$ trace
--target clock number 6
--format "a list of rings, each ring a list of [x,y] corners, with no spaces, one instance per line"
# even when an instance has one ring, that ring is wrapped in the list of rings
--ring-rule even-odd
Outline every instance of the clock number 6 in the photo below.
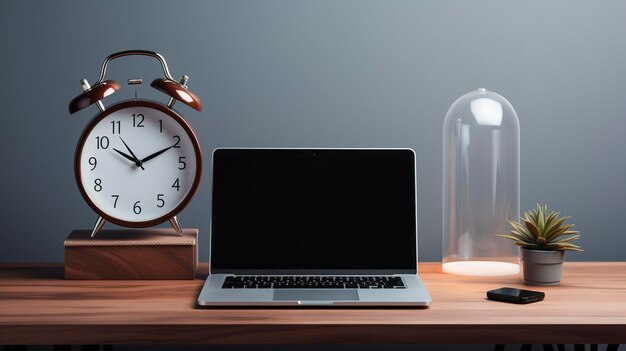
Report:
[[[139,205],[140,201],[137,201],[133,206],[133,212],[138,215],[139,214],[140,214],[142,209],[141,208]]]

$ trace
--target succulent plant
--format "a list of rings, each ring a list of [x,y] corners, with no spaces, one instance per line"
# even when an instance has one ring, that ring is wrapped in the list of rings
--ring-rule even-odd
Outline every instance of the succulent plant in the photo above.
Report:
[[[571,241],[578,239],[581,235],[574,235],[580,232],[574,230],[570,230],[575,224],[564,224],[564,222],[572,217],[563,217],[558,213],[554,211],[548,212],[547,205],[542,206],[538,204],[536,208],[525,212],[523,217],[519,222],[513,221],[508,221],[511,227],[510,235],[496,234],[501,237],[513,240],[515,245],[528,249],[549,251],[566,250],[583,251],[579,246],[571,243]]]

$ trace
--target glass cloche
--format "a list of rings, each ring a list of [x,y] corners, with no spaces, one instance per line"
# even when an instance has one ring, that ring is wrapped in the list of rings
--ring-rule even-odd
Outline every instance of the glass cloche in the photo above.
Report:
[[[519,249],[508,240],[495,235],[509,233],[508,220],[519,220],[520,169],[520,144],[519,121],[513,106],[501,95],[482,88],[463,95],[452,104],[444,120],[443,139],[443,271],[448,273],[481,276],[492,276],[516,274],[519,270]]]

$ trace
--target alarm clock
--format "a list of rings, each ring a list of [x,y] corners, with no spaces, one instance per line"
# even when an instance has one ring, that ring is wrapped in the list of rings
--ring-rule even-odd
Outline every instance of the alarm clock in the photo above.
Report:
[[[81,80],[83,92],[69,103],[70,115],[94,103],[100,110],[87,125],[77,144],[74,166],[76,182],[85,201],[99,216],[90,236],[95,237],[106,221],[125,227],[140,228],[153,226],[169,220],[178,235],[182,236],[182,230],[176,216],[191,200],[199,185],[202,167],[202,156],[199,141],[192,127],[173,107],[177,100],[201,112],[201,100],[187,88],[187,75],[177,82],[173,79],[163,56],[155,52],[142,50],[134,50],[115,53],[107,57],[102,65],[99,79],[91,87],[86,79]],[[157,59],[162,66],[164,77],[155,79],[150,85],[169,96],[169,102],[164,103],[137,98],[137,85],[142,83],[142,79],[130,79],[128,83],[135,86],[135,98],[117,103],[105,108],[102,100],[120,89],[121,85],[112,80],[105,80],[107,66],[111,61],[121,57],[134,55],[148,56]]]

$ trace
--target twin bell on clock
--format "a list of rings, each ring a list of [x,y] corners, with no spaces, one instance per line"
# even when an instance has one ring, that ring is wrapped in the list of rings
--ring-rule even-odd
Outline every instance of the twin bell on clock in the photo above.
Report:
[[[85,78],[81,81],[83,92],[69,103],[70,115],[95,103],[99,111],[86,127],[79,140],[75,156],[75,177],[82,196],[89,205],[99,216],[90,237],[95,237],[106,221],[125,227],[138,228],[148,227],[169,221],[179,236],[183,233],[176,216],[191,200],[200,182],[202,166],[202,156],[199,142],[192,128],[173,107],[177,100],[198,111],[201,111],[201,100],[187,88],[187,75],[179,81],[173,80],[164,57],[153,51],[133,50],[114,53],[104,60],[98,80],[91,87]],[[163,103],[137,98],[136,85],[142,83],[141,79],[128,79],[128,85],[135,85],[135,98],[119,102],[107,107],[101,101],[121,89],[120,84],[112,80],[104,80],[109,62],[122,57],[136,55],[147,56],[157,59],[161,64],[164,76],[152,81],[151,86],[169,96],[168,103]]]

